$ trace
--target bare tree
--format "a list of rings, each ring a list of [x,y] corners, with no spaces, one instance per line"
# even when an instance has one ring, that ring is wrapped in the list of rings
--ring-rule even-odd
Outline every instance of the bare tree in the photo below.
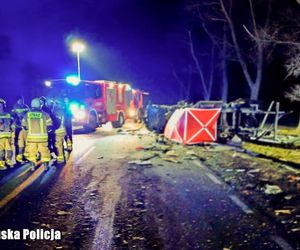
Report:
[[[264,60],[265,42],[261,39],[251,39],[251,57],[245,57],[243,53],[241,43],[239,37],[240,33],[236,32],[236,25],[232,16],[230,13],[230,9],[232,8],[233,2],[232,0],[225,1],[223,0],[219,0],[222,13],[223,13],[224,17],[228,24],[230,34],[234,48],[237,59],[240,65],[248,86],[250,90],[250,98],[253,100],[257,100],[259,96],[259,92],[261,87],[263,72]],[[259,26],[257,22],[254,8],[252,0],[248,0],[248,5],[250,16],[250,24],[252,31],[255,35],[255,37],[260,37],[261,35]],[[270,12],[271,10],[270,0],[269,0],[266,17],[262,26],[265,31],[269,23]]]
[[[202,60],[205,62],[206,70],[204,70],[203,63],[202,65],[195,50],[195,48],[194,43],[192,35],[192,31],[188,31],[189,44],[190,50],[191,55],[196,67],[197,72],[199,75],[200,80],[200,84],[202,88],[203,98],[205,100],[210,100],[212,94],[212,90],[214,79],[214,70],[215,50],[215,46],[216,45],[212,44],[211,49],[209,56],[209,64],[206,63],[206,60]]]
[[[224,20],[217,20],[215,10],[217,3],[214,1],[210,1],[188,0],[186,7],[187,10],[192,13],[195,18],[196,16],[196,27],[200,26],[203,35],[206,35],[207,39],[205,39],[206,43],[210,43],[210,50],[209,54],[201,54],[196,52],[195,45],[198,45],[199,41],[194,38],[192,30],[188,31],[190,52],[200,79],[200,84],[203,91],[203,98],[207,100],[212,98],[212,91],[218,87],[221,91],[221,95],[222,100],[227,101],[228,91],[227,57],[228,44],[226,25],[223,26]],[[217,77],[222,78],[221,85],[219,81],[217,86],[215,85]],[[216,23],[221,27],[210,27]],[[213,97],[216,97],[215,92]],[[223,37],[221,36],[223,31]],[[221,32],[220,34],[217,30]]]
[[[175,80],[178,83],[180,91],[180,99],[183,99],[187,101],[190,100],[191,94],[191,89],[192,79],[193,69],[191,65],[188,65],[188,66],[180,71],[173,68],[172,73]]]

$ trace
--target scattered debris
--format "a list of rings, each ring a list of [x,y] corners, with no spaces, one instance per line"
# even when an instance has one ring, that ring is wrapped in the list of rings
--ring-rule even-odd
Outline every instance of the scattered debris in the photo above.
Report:
[[[57,215],[61,215],[62,216],[70,214],[71,213],[61,210],[57,212]]]
[[[147,161],[156,157],[160,155],[157,153],[147,153],[149,154],[144,154],[142,158],[139,160],[143,161]]]
[[[163,159],[163,160],[174,163],[180,163],[180,161],[174,159],[174,158],[169,157],[165,157],[161,159]]]
[[[151,165],[152,165],[151,161],[145,161],[139,160],[135,160],[133,161],[129,161],[128,164],[135,164],[140,166]]]
[[[252,169],[247,172],[251,174],[258,173],[260,172],[260,169],[256,168],[258,169]]]
[[[174,150],[170,150],[166,152],[166,155],[172,157],[178,157],[178,155]]]
[[[266,184],[265,187],[264,192],[269,195],[275,195],[283,192],[281,188],[280,187],[276,185],[272,185]]]
[[[189,151],[186,151],[186,155],[189,156],[198,156],[195,151],[191,150],[187,150]]]
[[[294,197],[291,195],[287,195],[283,198],[286,200],[290,200]]]
[[[292,211],[289,209],[277,209],[279,210],[276,210],[273,212],[277,215],[283,214],[288,215],[292,214]]]

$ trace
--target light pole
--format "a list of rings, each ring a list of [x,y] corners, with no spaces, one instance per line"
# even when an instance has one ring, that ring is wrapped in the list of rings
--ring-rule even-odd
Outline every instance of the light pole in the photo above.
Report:
[[[76,41],[72,44],[72,51],[76,53],[77,57],[77,63],[78,73],[78,77],[79,81],[81,79],[80,68],[80,54],[85,49],[85,45],[82,42]]]

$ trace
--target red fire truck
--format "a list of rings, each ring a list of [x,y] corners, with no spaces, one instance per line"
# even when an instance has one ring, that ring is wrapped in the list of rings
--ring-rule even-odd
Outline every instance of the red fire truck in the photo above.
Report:
[[[132,89],[129,84],[112,81],[100,80],[90,81],[82,80],[79,82],[74,82],[77,84],[66,84],[62,89],[65,95],[70,99],[69,108],[73,115],[73,127],[83,127],[90,130],[95,130],[99,125],[111,122],[114,128],[122,127],[126,119],[130,118],[139,121],[142,119],[144,111],[144,98],[147,93],[137,89]]]

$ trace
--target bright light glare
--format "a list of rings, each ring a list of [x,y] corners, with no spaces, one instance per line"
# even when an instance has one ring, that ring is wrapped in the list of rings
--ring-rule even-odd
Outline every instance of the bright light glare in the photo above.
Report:
[[[70,85],[77,86],[80,82],[80,80],[76,74],[76,76],[74,75],[70,75],[72,76],[67,76],[66,79],[67,83],[72,84]]]
[[[78,41],[77,41],[75,42],[74,42],[71,46],[72,51],[76,53],[80,53],[84,51],[85,47],[86,46],[82,43]]]
[[[51,87],[52,86],[52,82],[50,81],[45,81],[44,83],[46,87]]]
[[[78,111],[79,111],[79,104],[77,103],[71,103],[69,106],[69,108],[71,112],[73,115]]]
[[[81,120],[85,119],[86,115],[86,114],[85,110],[77,110],[74,114],[74,118],[77,120]]]
[[[134,116],[135,118],[136,112],[135,110],[131,108],[132,109],[129,109],[128,113],[129,117],[133,118]]]

